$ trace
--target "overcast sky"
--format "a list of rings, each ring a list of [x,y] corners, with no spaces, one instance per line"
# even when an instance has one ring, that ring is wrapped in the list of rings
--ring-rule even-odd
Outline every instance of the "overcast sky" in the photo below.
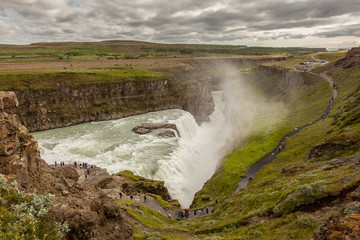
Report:
[[[360,0],[221,0],[114,0],[0,0],[0,44],[26,44],[35,42],[56,41],[96,41],[116,39],[121,40],[136,40],[171,43],[244,44],[250,46],[288,46],[321,47],[334,48],[360,46]]]

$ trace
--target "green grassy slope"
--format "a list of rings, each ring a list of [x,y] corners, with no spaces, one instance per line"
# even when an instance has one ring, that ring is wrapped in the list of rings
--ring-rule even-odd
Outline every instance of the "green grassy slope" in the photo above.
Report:
[[[161,73],[137,69],[130,67],[113,67],[111,68],[101,68],[89,70],[76,71],[72,71],[32,72],[22,72],[0,73],[0,90],[22,90],[26,88],[33,89],[54,89],[59,85],[76,86],[80,85],[95,84],[114,83],[124,81],[145,81],[165,78],[165,75]]]
[[[246,172],[250,165],[276,148],[281,139],[296,128],[314,121],[319,118],[326,107],[327,103],[331,96],[331,91],[327,83],[319,77],[305,73],[300,73],[312,83],[303,85],[299,88],[289,90],[282,98],[286,107],[289,111],[285,117],[270,129],[261,130],[261,121],[258,122],[253,130],[253,134],[248,138],[246,142],[225,158],[221,166],[214,175],[196,195],[192,207],[198,207],[204,205],[213,204],[216,200],[221,201],[231,194],[236,187],[239,181]],[[202,201],[201,196],[204,194],[212,197],[212,202]],[[258,73],[254,73],[252,79],[264,79],[265,77]],[[271,81],[279,81],[275,79]]]
[[[273,162],[261,169],[247,188],[242,190],[233,197],[222,203],[215,209],[214,214],[193,223],[193,230],[201,234],[211,233],[219,239],[307,239],[311,238],[316,227],[322,224],[334,214],[345,214],[351,210],[333,208],[333,212],[314,211],[321,206],[322,199],[339,196],[348,189],[358,186],[360,179],[360,170],[355,164],[344,158],[360,152],[360,126],[358,118],[360,111],[358,104],[360,97],[360,65],[347,69],[339,67],[333,68],[330,72],[339,88],[338,98],[331,113],[325,121],[321,121],[310,126],[288,140],[284,149]],[[242,151],[235,160],[241,160],[241,156],[248,152],[261,154],[263,146],[254,138],[241,148],[237,150],[225,160],[224,168],[232,168],[238,163],[231,158]],[[298,103],[312,108],[311,94],[299,94]],[[319,148],[320,155],[309,159],[308,154],[315,146],[327,146],[331,148]],[[294,111],[293,120],[301,118]],[[308,205],[317,202],[308,210],[304,211]],[[215,181],[217,176],[215,176],[213,185],[222,184]],[[315,116],[317,111],[310,110]],[[266,135],[262,137],[271,140]],[[212,223],[205,226],[205,222]],[[211,194],[211,188],[207,194]]]

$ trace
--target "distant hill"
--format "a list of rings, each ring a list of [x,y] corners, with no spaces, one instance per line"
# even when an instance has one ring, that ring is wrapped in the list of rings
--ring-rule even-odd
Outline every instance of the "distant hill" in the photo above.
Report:
[[[111,59],[128,59],[173,57],[197,57],[220,56],[253,55],[269,55],[294,56],[307,54],[317,52],[326,52],[326,48],[301,48],[293,47],[289,48],[255,47],[248,47],[245,45],[222,45],[200,44],[176,44],[154,43],[141,41],[127,40],[109,40],[98,42],[45,42],[33,43],[29,45],[0,45],[3,46],[0,50],[0,56],[15,58],[21,56],[22,58],[27,57],[35,58],[48,57],[57,57],[59,60],[72,58],[72,60],[93,60],[98,59],[102,60]],[[79,58],[79,56],[92,56],[92,58]]]

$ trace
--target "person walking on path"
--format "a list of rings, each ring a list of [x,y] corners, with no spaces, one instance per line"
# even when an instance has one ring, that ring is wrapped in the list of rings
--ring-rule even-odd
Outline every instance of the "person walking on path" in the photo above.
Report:
[[[144,203],[146,203],[147,198],[145,194],[144,197]]]
[[[122,198],[122,192],[119,192],[119,196],[121,200]]]
[[[132,194],[130,196],[131,201],[132,199],[133,201],[133,197],[134,198]]]
[[[206,214],[210,213],[209,212],[209,209],[207,207],[206,209]]]

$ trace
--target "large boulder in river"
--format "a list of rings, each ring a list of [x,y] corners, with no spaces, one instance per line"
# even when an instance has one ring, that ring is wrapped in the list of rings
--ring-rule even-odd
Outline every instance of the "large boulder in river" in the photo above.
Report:
[[[156,129],[173,129],[178,135],[180,137],[179,129],[178,131],[176,124],[167,123],[143,123],[133,128],[132,131],[138,134],[146,134],[151,132]],[[167,134],[165,135],[168,137],[171,135]],[[175,134],[174,135],[175,137]]]

